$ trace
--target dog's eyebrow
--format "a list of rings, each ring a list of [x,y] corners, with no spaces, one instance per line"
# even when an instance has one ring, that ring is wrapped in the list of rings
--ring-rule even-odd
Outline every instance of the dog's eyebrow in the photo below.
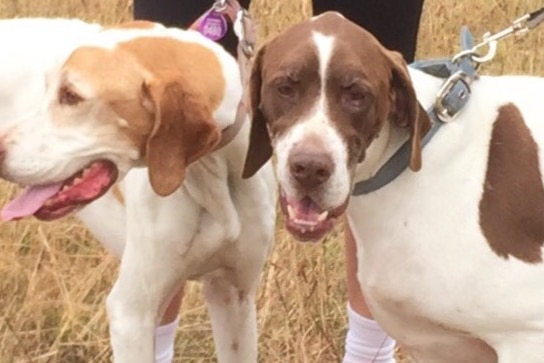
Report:
[[[275,75],[271,78],[270,82],[271,84],[275,84],[287,81],[294,83],[300,83],[301,79],[300,73],[296,72],[283,72]]]

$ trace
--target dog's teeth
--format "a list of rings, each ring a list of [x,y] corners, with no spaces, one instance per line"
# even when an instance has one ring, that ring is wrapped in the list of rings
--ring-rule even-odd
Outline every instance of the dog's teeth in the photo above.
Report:
[[[297,224],[306,226],[313,227],[317,225],[317,222],[304,220],[299,219],[295,219],[294,222]]]
[[[61,189],[60,191],[62,192],[66,191],[69,187],[68,185],[64,185]]]
[[[84,177],[88,175],[91,171],[90,168],[85,168],[83,171],[82,176]]]
[[[295,217],[295,213],[293,207],[291,205],[287,205],[287,207],[288,215],[289,219],[294,219]]]
[[[76,177],[78,178],[75,178],[72,184],[75,185],[81,183],[83,179],[80,177]]]
[[[317,217],[319,218],[317,218],[319,222],[325,221],[328,216],[328,213],[330,212],[326,211],[322,213]]]
[[[48,207],[52,205],[54,203],[50,200],[46,200],[43,204],[44,207]]]

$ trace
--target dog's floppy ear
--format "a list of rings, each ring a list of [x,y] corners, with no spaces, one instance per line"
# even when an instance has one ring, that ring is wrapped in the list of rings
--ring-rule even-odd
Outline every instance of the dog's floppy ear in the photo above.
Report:
[[[174,192],[183,182],[185,175],[185,170],[188,165],[207,153],[220,141],[220,132],[213,119],[209,107],[203,100],[200,94],[184,88],[183,83],[178,81],[173,77],[165,76],[144,83],[143,90],[146,101],[151,103],[154,119],[152,130],[147,140],[146,154],[149,177],[152,188],[159,196],[165,196]]]
[[[390,93],[392,108],[390,118],[394,123],[401,127],[410,127],[410,142],[411,146],[410,163],[410,168],[417,172],[421,167],[422,150],[421,141],[423,137],[430,127],[430,121],[426,112],[418,102],[416,96],[408,71],[407,66],[401,54],[393,51],[385,50],[387,57],[390,59],[392,68],[391,87],[391,95]]]
[[[248,90],[250,97],[251,119],[252,117],[249,145],[242,175],[243,178],[248,178],[254,175],[272,156],[272,146],[267,127],[266,120],[260,108],[261,98],[262,74],[262,61],[265,50],[265,47],[262,47],[256,56],[253,63],[249,80]]]

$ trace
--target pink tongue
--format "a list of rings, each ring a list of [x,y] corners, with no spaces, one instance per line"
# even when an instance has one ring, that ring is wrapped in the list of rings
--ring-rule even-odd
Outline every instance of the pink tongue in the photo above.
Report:
[[[309,221],[316,221],[319,217],[322,212],[317,204],[313,200],[308,197],[306,197],[301,200],[296,202],[290,201],[292,203],[289,203],[293,209],[296,217],[298,219]]]
[[[57,184],[53,184],[41,186],[33,186],[25,188],[21,194],[5,206],[0,213],[1,218],[5,221],[9,221],[33,215],[37,211],[42,207],[46,200],[56,194],[61,188],[63,184],[58,182]]]

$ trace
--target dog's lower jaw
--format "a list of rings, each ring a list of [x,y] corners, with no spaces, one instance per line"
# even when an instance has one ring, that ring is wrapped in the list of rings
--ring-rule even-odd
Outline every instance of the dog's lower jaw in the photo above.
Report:
[[[349,197],[339,206],[328,210],[323,209],[308,196],[301,198],[289,198],[282,192],[280,196],[280,206],[285,218],[285,224],[286,228],[293,237],[298,240],[304,242],[308,241],[317,242],[323,239],[334,227],[337,219],[344,214],[348,204]]]

